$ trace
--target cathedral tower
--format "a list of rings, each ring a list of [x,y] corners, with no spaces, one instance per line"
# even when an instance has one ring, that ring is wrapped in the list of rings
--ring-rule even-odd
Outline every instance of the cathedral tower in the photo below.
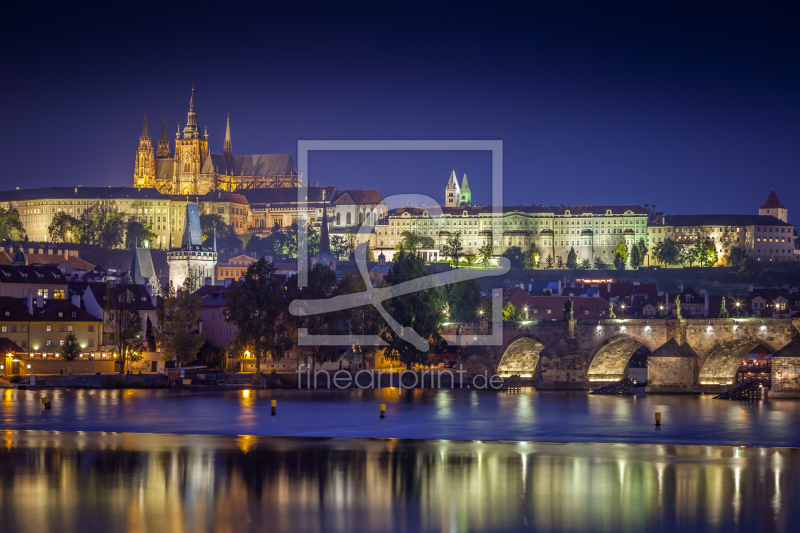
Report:
[[[451,173],[450,178],[446,187],[445,196],[445,207],[457,207],[460,197],[460,190],[454,170]]]
[[[467,177],[466,173],[464,173],[460,189],[459,197],[458,206],[467,206],[472,205],[471,196],[471,192],[470,188],[468,184]]]
[[[167,137],[166,126],[164,117],[162,117],[162,123],[161,132],[158,144],[156,156],[160,159],[166,159],[171,158],[171,154],[169,142]]]
[[[143,128],[136,156],[133,186],[139,188],[152,188],[155,184],[155,161],[153,147],[149,133],[146,112],[145,114]]]
[[[195,107],[193,88],[190,100],[190,107],[187,118],[187,124],[183,130],[183,135],[176,140],[173,179],[173,194],[205,194],[206,190],[200,184],[198,178],[204,162],[209,155],[207,135],[203,136],[197,122],[197,115]]]

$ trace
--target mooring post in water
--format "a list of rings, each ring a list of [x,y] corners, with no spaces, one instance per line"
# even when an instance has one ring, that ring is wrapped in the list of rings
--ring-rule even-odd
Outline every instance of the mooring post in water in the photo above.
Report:
[[[386,405],[384,404],[380,404],[380,418],[383,419],[385,418]]]
[[[657,426],[657,427],[661,426],[661,414],[660,412],[656,412],[655,415],[655,426]]]
[[[44,397],[41,397],[42,404],[43,404],[45,409],[50,409],[51,407],[51,405],[47,397],[46,396],[42,396]]]
[[[277,401],[275,400],[271,400],[271,415],[274,416],[276,415],[276,407]]]

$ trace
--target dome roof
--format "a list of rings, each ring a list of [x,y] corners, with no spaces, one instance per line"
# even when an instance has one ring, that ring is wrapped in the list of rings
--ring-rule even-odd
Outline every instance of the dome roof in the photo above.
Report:
[[[14,255],[12,259],[12,263],[15,264],[27,265],[28,263],[27,257],[23,250],[21,246]]]

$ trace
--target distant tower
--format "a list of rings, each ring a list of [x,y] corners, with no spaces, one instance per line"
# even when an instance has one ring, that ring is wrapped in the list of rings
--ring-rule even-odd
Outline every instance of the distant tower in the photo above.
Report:
[[[471,193],[467,179],[466,173],[464,173],[461,184],[459,197],[458,206],[467,206],[472,205],[471,197]]]
[[[186,203],[186,209],[183,235],[180,249],[170,249],[167,254],[167,260],[169,267],[170,280],[176,291],[180,288],[186,278],[193,278],[195,283],[195,290],[204,284],[205,278],[210,278],[213,285],[216,281],[215,274],[217,259],[217,254],[213,247],[204,247],[202,243],[202,235],[200,221],[199,207],[197,203]]]
[[[207,136],[203,136],[197,124],[197,115],[195,107],[193,88],[190,100],[190,107],[187,117],[187,124],[184,128],[182,138],[179,134],[176,144],[173,175],[175,181],[172,193],[181,195],[198,194],[205,194],[208,190],[199,190],[198,177],[204,162],[209,154]]]
[[[788,222],[788,210],[781,202],[773,190],[759,210],[759,215],[767,215],[772,216],[784,222]]]
[[[151,140],[148,129],[147,116],[145,112],[143,128],[140,138],[135,163],[133,186],[139,188],[145,187],[150,188],[154,187],[155,183],[155,162],[153,146]]]
[[[320,262],[332,270],[336,270],[338,263],[338,258],[331,253],[330,246],[328,222],[326,207],[326,203],[323,203],[323,214],[321,224],[320,240],[319,249],[319,253],[315,255],[311,258],[311,265],[314,266]],[[324,190],[323,192],[323,201],[324,199]]]
[[[460,190],[454,170],[451,173],[448,183],[446,187],[445,196],[445,207],[457,207],[460,197]]]
[[[161,131],[156,154],[157,158],[162,159],[166,159],[171,158],[171,153],[169,141],[167,137],[165,118],[162,117],[162,124]]]
[[[232,160],[232,148],[230,126],[230,118],[228,113],[226,132],[224,142],[224,156],[227,163]]]

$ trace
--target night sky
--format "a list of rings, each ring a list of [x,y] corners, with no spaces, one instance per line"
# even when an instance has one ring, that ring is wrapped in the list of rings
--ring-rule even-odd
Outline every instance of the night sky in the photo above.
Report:
[[[226,113],[231,114],[234,154],[293,152],[298,139],[503,139],[506,203],[557,205],[654,204],[667,213],[755,213],[773,187],[789,210],[791,223],[800,224],[800,40],[797,11],[759,5],[732,7],[731,3],[619,2],[561,1],[521,8],[514,3],[486,3],[332,2],[316,5],[291,1],[246,7],[218,1],[211,4],[120,3],[43,5],[17,2],[4,8],[3,75],[0,79],[2,188],[60,185],[130,185],[143,113],[147,111],[155,144],[164,114],[173,150],[178,123],[184,125],[193,83],[200,126],[209,128],[211,151],[222,153]],[[430,194],[441,201],[450,170],[468,174],[475,203],[489,204],[490,159],[487,153],[316,153],[306,173],[312,180],[345,188],[379,188],[384,195],[409,192]]]

